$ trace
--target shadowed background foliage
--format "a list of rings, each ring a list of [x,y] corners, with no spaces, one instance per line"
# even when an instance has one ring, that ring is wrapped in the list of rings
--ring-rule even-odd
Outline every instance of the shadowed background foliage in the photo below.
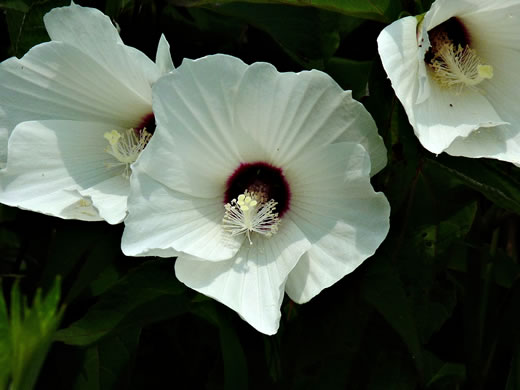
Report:
[[[382,68],[377,54],[376,37],[385,26],[401,16],[426,12],[431,2],[414,0],[255,0],[248,3],[225,0],[84,0],[77,3],[101,9],[118,24],[123,41],[154,58],[158,39],[163,32],[170,43],[176,67],[185,59],[217,53],[232,54],[247,62],[269,61],[281,71],[296,71],[315,68],[329,73],[344,89],[350,89],[372,114],[388,149],[389,165],[372,180],[376,189],[385,193],[392,206],[390,233],[375,255],[354,272],[301,307],[284,299],[280,331],[270,338],[255,331],[233,311],[184,287],[173,275],[174,259],[126,258],[119,249],[123,226],[62,220],[0,205],[0,276],[5,302],[0,300],[0,385],[5,386],[8,375],[23,389],[107,389],[178,388],[199,389],[361,389],[365,390],[520,389],[520,267],[518,260],[520,197],[520,170],[509,163],[431,155],[420,146]],[[49,40],[43,25],[43,14],[54,7],[68,4],[67,0],[0,0],[0,60],[14,55],[20,57],[33,45]],[[33,312],[21,314],[22,294]],[[18,371],[9,373],[9,362],[17,362]]]

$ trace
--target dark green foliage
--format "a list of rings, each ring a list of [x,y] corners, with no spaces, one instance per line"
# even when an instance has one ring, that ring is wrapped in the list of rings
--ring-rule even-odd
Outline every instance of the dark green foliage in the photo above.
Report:
[[[28,389],[35,380],[37,389],[136,389],[151,388],[264,389],[443,390],[520,389],[520,265],[518,261],[520,198],[520,169],[504,162],[431,155],[420,146],[379,61],[375,40],[381,29],[401,15],[424,13],[432,1],[406,0],[259,0],[239,2],[227,0],[85,0],[78,3],[100,8],[119,24],[123,40],[153,58],[160,34],[164,32],[172,47],[174,62],[220,52],[236,55],[248,63],[268,60],[281,71],[324,70],[362,102],[374,117],[388,150],[388,166],[372,180],[375,188],[386,193],[392,208],[390,233],[375,255],[351,274],[304,305],[298,306],[287,299],[283,302],[281,328],[276,336],[262,336],[225,306],[191,291],[174,278],[174,259],[129,259],[120,252],[122,226],[62,220],[0,206],[0,277],[4,294],[0,294],[0,388],[21,371],[8,372],[14,355],[10,338],[14,313],[19,315],[24,301],[46,306],[55,327],[61,316],[58,301],[66,307],[59,329],[38,333],[38,321],[30,325],[35,312],[24,313],[27,342],[36,345],[33,358],[20,358]],[[1,60],[11,55],[21,56],[33,45],[48,40],[42,18],[46,11],[70,1],[52,0],[0,0]],[[61,279],[61,294],[55,282],[58,275]],[[47,352],[51,338],[55,341]]]

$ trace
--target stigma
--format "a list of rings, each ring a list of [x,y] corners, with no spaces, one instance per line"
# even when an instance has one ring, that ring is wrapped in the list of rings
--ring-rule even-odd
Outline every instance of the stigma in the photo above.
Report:
[[[430,70],[431,76],[436,83],[444,88],[454,90],[458,95],[466,88],[476,89],[474,88],[482,82],[493,77],[493,67],[484,63],[475,50],[470,47],[468,43],[464,42],[460,43],[450,38],[449,30],[443,29],[441,24],[440,28],[433,29],[429,34],[431,47],[427,55],[426,62]]]
[[[129,166],[136,161],[139,155],[144,149],[149,141],[151,134],[143,128],[138,132],[131,128],[124,131],[113,130],[104,134],[104,138],[108,141],[109,145],[105,149],[105,151],[116,159],[117,163],[112,162],[105,164],[109,168],[116,166],[124,166],[123,177],[129,179],[131,171]]]
[[[267,201],[264,193],[245,190],[245,192],[225,205],[225,212],[222,223],[224,230],[232,236],[245,234],[251,246],[253,243],[251,237],[252,233],[257,233],[265,237],[270,237],[277,232],[280,223],[280,219],[275,211],[277,205],[276,201],[272,199]]]

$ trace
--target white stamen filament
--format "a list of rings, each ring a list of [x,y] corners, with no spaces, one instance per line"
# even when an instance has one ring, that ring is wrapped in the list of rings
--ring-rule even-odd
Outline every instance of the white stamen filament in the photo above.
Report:
[[[251,246],[252,245],[251,234],[253,232],[269,237],[277,232],[280,221],[278,217],[278,213],[274,212],[277,202],[272,199],[264,203],[259,200],[265,198],[265,194],[258,194],[254,192],[250,192],[246,190],[245,192],[225,205],[225,212],[223,220],[223,229],[232,236],[240,235],[245,233]]]
[[[433,79],[442,87],[449,88],[454,88],[459,95],[465,87],[473,88],[484,80],[493,78],[493,67],[490,65],[484,65],[474,49],[470,48],[467,44],[464,48],[459,44],[456,48],[451,40],[447,38],[446,34],[440,34],[432,39],[432,48],[434,56],[429,64],[432,74]]]
[[[132,128],[122,132],[113,130],[104,134],[104,138],[108,141],[109,145],[104,151],[117,159],[119,163],[106,163],[107,167],[110,168],[115,166],[124,165],[125,167],[122,175],[126,178],[130,178],[130,165],[135,162],[137,158],[147,144],[152,134],[143,129],[138,133]]]

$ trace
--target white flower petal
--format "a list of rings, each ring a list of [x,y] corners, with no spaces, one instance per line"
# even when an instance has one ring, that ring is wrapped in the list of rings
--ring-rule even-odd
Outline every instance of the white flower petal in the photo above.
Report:
[[[160,75],[159,68],[145,55],[140,51],[123,44],[115,27],[107,16],[95,8],[82,7],[75,4],[65,7],[55,8],[44,16],[45,26],[52,40],[67,43],[82,51],[101,65],[117,79],[144,99],[149,102],[151,98],[150,86]]]
[[[367,153],[361,145],[347,143],[337,143],[318,149],[299,158],[290,165],[286,171],[294,195],[291,199],[290,217],[304,233],[313,246],[300,260],[289,276],[286,287],[286,291],[293,301],[304,303],[351,272],[374,253],[388,233],[390,207],[384,195],[374,191],[369,181],[370,160]]]
[[[237,145],[247,143],[242,139],[244,135],[236,130],[233,122],[232,111],[237,87],[247,67],[242,61],[236,58],[223,55],[214,55],[194,61],[185,60],[177,70],[159,80],[154,86],[154,111],[158,128],[147,149],[149,158],[144,157],[140,163],[146,172],[172,189],[196,196],[212,197],[222,193],[225,182],[242,160]],[[160,153],[165,154],[165,162],[175,153],[171,161],[175,160],[175,164],[161,165],[161,170],[146,168],[156,162]]]
[[[96,55],[107,50],[99,49],[105,45],[121,44],[123,43],[115,27],[111,22],[110,18],[97,9],[81,6],[73,3],[69,6],[54,8],[44,16],[45,27],[51,39],[57,41],[67,42],[91,55]]]
[[[441,0],[435,0],[429,11],[425,14],[424,23],[426,30],[430,30],[446,21],[454,16],[459,16],[475,9],[475,0],[465,1]]]
[[[457,137],[466,137],[477,129],[497,126],[507,123],[500,117],[487,99],[479,91],[468,90],[464,91],[459,95],[441,88],[431,82],[430,96],[426,101],[415,106],[415,132],[424,147],[434,153],[440,153],[450,146]]]
[[[372,118],[360,103],[352,99],[351,91],[343,91],[332,78],[326,74],[316,70],[293,73],[279,73],[272,65],[265,63],[255,63],[248,68],[241,81],[236,98],[235,125],[253,141],[251,146],[242,153],[243,159],[246,155],[249,160],[266,160],[277,166],[282,166],[299,154],[306,148],[336,142],[353,142],[360,143],[370,152],[374,175],[386,165],[386,150]]]
[[[169,73],[175,69],[171,55],[170,50],[170,46],[163,33],[160,38],[157,50],[156,57],[156,64],[162,74]]]
[[[90,189],[83,194],[86,199],[92,198],[92,206],[96,208],[97,197],[102,195],[104,201],[121,204],[113,207],[120,208],[127,203],[119,185],[115,186],[113,178],[122,174],[122,168],[107,168],[105,163],[113,158],[104,151],[108,143],[102,134],[114,128],[109,125],[92,122],[62,121],[42,121],[38,122],[24,122],[16,127],[9,140],[9,151],[7,167],[0,173],[0,199],[2,203],[65,218],[72,218],[70,213],[63,210],[81,199],[80,191]],[[81,201],[77,205],[90,210],[89,201]],[[92,220],[92,216],[88,216],[79,219]]]
[[[46,119],[67,119],[103,122],[130,128],[138,125],[144,116],[151,112],[151,100],[145,100],[131,91],[128,87],[90,57],[66,43],[50,42],[33,47],[22,59],[11,58],[3,62],[0,67],[0,99],[5,113],[1,119],[0,127],[11,129],[17,124],[23,121]]]
[[[117,224],[123,221],[127,213],[127,200],[130,190],[129,180],[121,175],[116,175],[116,176],[96,184],[84,190],[77,190],[81,195],[90,199],[101,217],[110,224]]]
[[[275,334],[278,328],[281,315],[280,310],[284,292],[284,286],[287,276],[303,253],[310,247],[310,243],[306,240],[301,231],[289,220],[283,220],[280,231],[274,236],[270,238],[261,238],[256,236],[252,246],[245,242],[239,251],[233,259],[219,262],[209,262],[180,255],[176,262],[175,269],[177,278],[189,287],[221,302],[234,310],[246,321],[261,332],[270,335]]]
[[[410,16],[398,20],[385,28],[377,38],[378,50],[383,66],[391,81],[394,90],[406,111],[412,125],[415,121],[413,107],[415,103],[419,88],[418,73],[419,64],[418,66],[419,49],[416,36],[417,18]]]
[[[459,138],[454,141],[446,151],[449,155],[477,158],[484,157],[497,159],[514,163],[520,165],[520,129],[513,129],[511,126],[506,125],[497,127],[480,129],[472,133],[467,138]]]
[[[128,203],[129,214],[125,221],[125,229],[122,241],[122,250],[126,255],[135,256],[146,256],[156,249],[165,250],[164,254],[169,257],[171,253],[184,252],[209,260],[221,260],[228,259],[235,255],[241,243],[239,239],[225,239],[227,235],[223,232],[221,223],[224,213],[224,204],[221,196],[217,198],[199,198],[184,194],[170,189],[136,169],[133,173],[131,179],[131,193]]]

